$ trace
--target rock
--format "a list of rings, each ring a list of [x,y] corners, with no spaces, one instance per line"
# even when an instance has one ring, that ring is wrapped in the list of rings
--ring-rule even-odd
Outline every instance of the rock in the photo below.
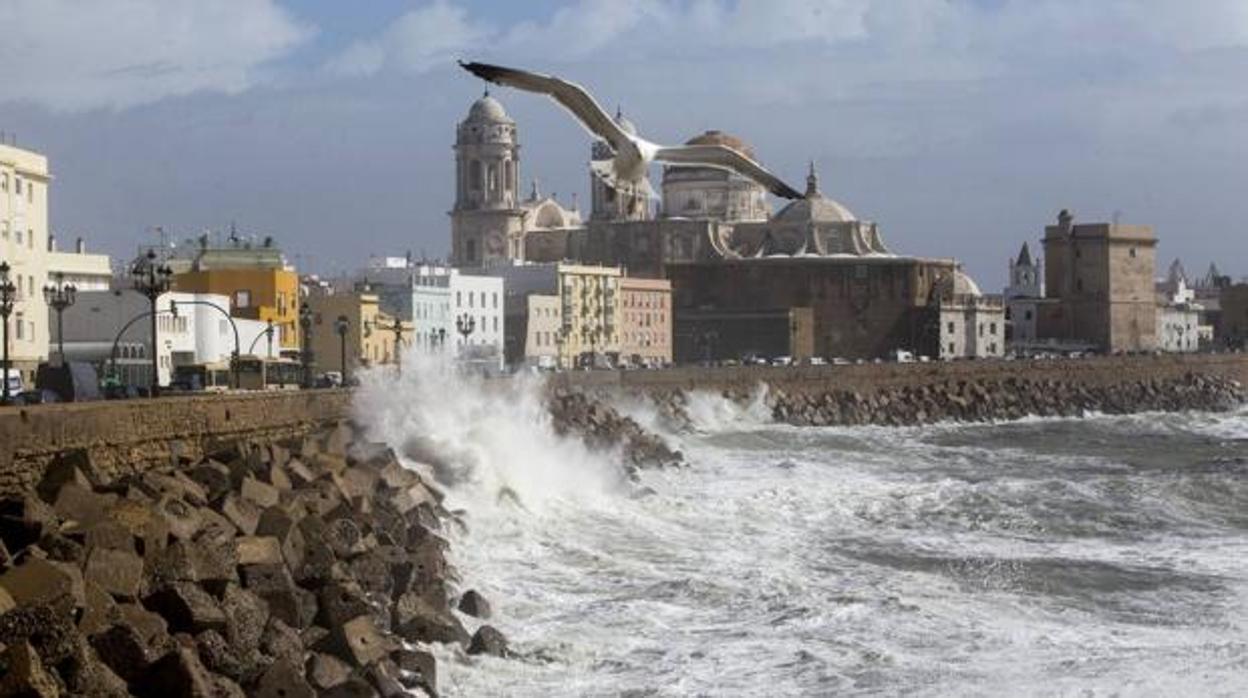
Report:
[[[258,564],[242,567],[243,586],[267,603],[271,614],[293,628],[303,627],[310,612],[303,606],[309,602],[308,598],[299,592],[287,568],[280,564]],[[315,616],[315,608],[310,614]]]
[[[404,638],[412,641],[468,644],[470,637],[458,619],[454,617],[450,611],[432,604],[416,592],[409,591],[401,596],[395,603],[393,614],[393,623],[396,631]]]
[[[251,693],[252,698],[316,698],[316,693],[304,678],[302,671],[302,664],[296,663],[288,659],[281,659],[273,663],[264,673]]]
[[[380,696],[387,698],[399,698],[409,695],[407,689],[400,679],[400,670],[389,658],[381,660],[369,667],[365,672],[370,682]]]
[[[0,503],[0,538],[9,551],[18,551],[38,541],[46,535],[60,531],[60,521],[55,511],[51,506],[32,494],[28,494],[22,497],[7,499]]]
[[[190,469],[187,473],[188,477],[201,486],[210,502],[218,500],[231,490],[232,486],[230,470],[227,466],[220,462],[210,459]]]
[[[379,694],[369,682],[362,677],[353,675],[344,682],[332,688],[321,693],[321,698],[378,698]]]
[[[262,637],[270,617],[270,613],[267,604],[256,595],[236,584],[229,584],[222,595],[221,608],[226,617],[226,630],[224,634],[229,643],[243,656],[259,649]]]
[[[400,679],[408,688],[422,688],[432,695],[436,695],[436,659],[429,652],[404,647],[392,652],[391,657],[400,670]]]
[[[18,606],[35,606],[48,605],[68,610],[85,606],[85,588],[81,571],[75,565],[29,557],[19,565],[0,576],[0,585]]]
[[[95,651],[84,637],[79,636],[74,643],[74,651],[70,656],[59,663],[56,668],[63,680],[68,694],[84,698],[126,698],[131,695],[126,683],[101,661]]]
[[[140,554],[145,555],[167,548],[170,531],[170,526],[164,515],[153,506],[129,500],[120,500],[108,509],[109,518],[129,530],[136,540],[137,549]]]
[[[244,477],[240,490],[241,497],[250,502],[259,510],[275,506],[279,503],[280,498],[278,489],[253,477]]]
[[[133,694],[141,698],[213,698],[217,695],[215,679],[209,671],[204,667],[196,653],[190,649],[179,647],[168,653],[152,664],[139,680],[132,683]]]
[[[90,642],[102,662],[120,677],[130,683],[139,680],[150,665],[174,647],[172,640],[167,634],[165,622],[159,616],[134,605],[120,606],[121,618],[111,627],[90,637]]]
[[[85,465],[90,470],[90,460],[86,451],[81,448],[59,454],[45,469],[42,477],[35,490],[37,495],[44,501],[51,504],[56,502],[63,486],[69,483],[73,483],[85,490],[91,490],[94,486],[81,466]]]
[[[0,696],[20,696],[24,698],[57,698],[60,694],[57,682],[45,669],[39,656],[29,642],[23,640],[8,646],[1,655],[6,666],[6,672],[0,680]]]
[[[255,565],[280,565],[284,562],[284,558],[280,542],[277,538],[269,536],[243,536],[236,539],[238,564],[242,566]]]
[[[105,591],[122,600],[132,601],[137,599],[144,575],[144,561],[131,551],[98,547],[92,550],[87,558],[84,574],[85,581],[95,584]]]
[[[156,506],[157,511],[164,516],[170,532],[175,538],[185,541],[192,540],[205,524],[205,519],[200,513],[199,509],[180,498],[168,495],[158,498]]]
[[[183,632],[194,634],[210,629],[222,632],[226,631],[227,621],[225,613],[214,598],[197,585],[190,582],[173,582],[145,597],[143,603],[147,609],[160,614],[173,632]]]
[[[302,668],[304,662],[304,645],[298,632],[277,618],[271,618],[264,630],[260,646],[261,651],[266,655],[275,659],[285,659],[293,662]]]
[[[219,506],[218,511],[244,535],[254,535],[259,521],[259,510],[253,502],[231,492],[225,495]]]
[[[392,642],[379,630],[371,616],[364,615],[351,620],[337,629],[331,629],[344,652],[339,654],[342,658],[353,662],[356,666],[364,667],[386,657],[393,648]]]
[[[322,653],[313,653],[308,660],[306,668],[306,677],[310,684],[319,691],[323,691],[344,683],[353,674],[350,666],[333,655]]]
[[[317,622],[327,628],[340,627],[354,618],[372,613],[372,608],[359,585],[353,582],[330,582],[320,589],[318,596],[318,611]]]
[[[467,650],[469,655],[488,654],[500,657],[506,657],[509,653],[506,639],[501,632],[489,625],[483,625],[474,634]]]
[[[485,598],[475,590],[468,590],[461,598],[458,604],[458,609],[467,615],[481,619],[488,619],[491,614],[491,610],[490,606]]]
[[[110,594],[89,578],[84,581],[85,599],[84,611],[77,625],[79,632],[88,636],[105,629],[117,621],[120,617],[116,602]]]

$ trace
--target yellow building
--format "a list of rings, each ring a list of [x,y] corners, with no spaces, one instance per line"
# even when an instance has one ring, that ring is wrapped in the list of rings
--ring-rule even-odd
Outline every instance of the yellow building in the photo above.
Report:
[[[236,239],[230,247],[211,248],[204,244],[184,271],[179,271],[174,278],[175,291],[220,294],[230,298],[230,313],[237,317],[271,322],[280,329],[282,350],[296,351],[300,348],[300,330],[298,325],[299,281],[297,272],[287,264],[280,250],[273,246],[270,238],[262,245],[252,245]]]
[[[558,341],[559,364],[564,367],[580,366],[600,363],[605,357],[620,354],[619,316],[620,304],[619,286],[623,271],[618,267],[560,264],[557,267],[557,293],[562,324]]]
[[[396,359],[396,345],[395,318],[380,311],[378,295],[359,291],[342,293],[316,293],[305,299],[312,313],[311,342],[315,372],[343,372],[342,358],[345,352],[348,372],[376,365],[394,363]],[[401,321],[399,334],[403,347],[410,346],[414,336],[412,322]],[[346,319],[345,350],[342,336],[337,331],[337,321],[341,317]]]

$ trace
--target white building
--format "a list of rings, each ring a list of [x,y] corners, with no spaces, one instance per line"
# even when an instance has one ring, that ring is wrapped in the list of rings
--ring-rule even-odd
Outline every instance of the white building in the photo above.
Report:
[[[998,297],[985,296],[970,277],[958,268],[949,277],[942,279],[938,288],[938,310],[940,358],[948,360],[959,358],[987,358],[1004,356],[1005,314],[1002,299]]]
[[[378,295],[381,311],[404,320],[412,320],[416,346],[431,349],[440,347],[466,360],[497,370],[504,368],[505,306],[504,282],[502,278],[477,272],[469,273],[447,266],[423,262],[415,263],[402,258],[378,258],[358,274],[357,282]]]
[[[1194,352],[1200,348],[1202,341],[1212,341],[1212,326],[1201,326],[1201,319],[1204,309],[1202,305],[1196,302],[1196,291],[1187,284],[1186,275],[1180,262],[1176,259],[1170,267],[1167,278],[1156,283],[1157,303],[1156,340],[1158,349],[1165,352],[1181,353]]]
[[[281,336],[275,333],[271,348],[266,337],[267,323],[232,317],[233,323],[218,309],[205,303],[229,310],[229,299],[224,295],[169,292],[157,298],[157,341],[156,352],[160,385],[168,385],[176,366],[228,362],[235,349],[235,325],[240,353],[276,358],[280,355]],[[125,384],[144,386],[150,384],[151,330],[149,300],[134,290],[98,291],[80,292],[76,303],[64,312],[65,349],[68,359],[94,363],[102,375],[106,375],[115,361],[119,379]],[[176,303],[177,315],[171,311]]]

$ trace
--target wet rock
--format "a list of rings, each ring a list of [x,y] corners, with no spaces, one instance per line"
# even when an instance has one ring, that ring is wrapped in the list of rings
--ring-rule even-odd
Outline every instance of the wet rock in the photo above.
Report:
[[[475,590],[468,590],[461,598],[458,605],[458,609],[467,615],[481,619],[488,619],[491,614],[491,609],[486,599]]]
[[[57,698],[60,694],[57,682],[44,668],[43,663],[35,649],[24,639],[8,646],[1,655],[7,671],[0,679],[0,696],[21,696],[25,698]]]
[[[500,657],[506,657],[509,653],[506,638],[501,632],[489,625],[483,625],[475,632],[466,652],[472,655],[483,654],[488,654]]]
[[[131,601],[137,600],[144,575],[144,562],[138,555],[129,551],[99,547],[92,549],[86,561],[84,576],[86,581],[94,584],[119,599]]]
[[[304,678],[302,670],[302,664],[294,662],[289,659],[280,659],[272,664],[264,673],[251,693],[254,698],[316,698],[316,693]]]
[[[174,582],[144,597],[144,607],[159,614],[167,623],[171,632],[183,632],[194,634],[207,630],[226,631],[227,619],[225,613],[214,598],[196,584],[188,582]]]
[[[353,675],[351,666],[334,656],[326,653],[313,653],[309,658],[306,669],[306,677],[310,684],[319,691],[327,690],[345,682]]]

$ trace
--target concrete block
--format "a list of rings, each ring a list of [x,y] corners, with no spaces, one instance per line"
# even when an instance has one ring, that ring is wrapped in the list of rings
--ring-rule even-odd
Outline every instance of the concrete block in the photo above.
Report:
[[[132,601],[137,600],[144,575],[144,560],[131,551],[98,547],[90,550],[84,571],[85,580],[96,585],[118,599]]]
[[[20,606],[0,615],[0,644],[11,645],[20,641],[29,641],[43,660],[49,664],[54,665],[71,656],[74,652],[77,633],[72,620],[73,616],[62,608],[44,605],[45,606]]]
[[[401,681],[401,673],[398,667],[388,658],[383,658],[366,669],[365,673],[378,694],[384,698],[400,698],[409,695],[408,690]]]
[[[244,535],[254,535],[259,519],[259,508],[251,501],[231,492],[225,495],[221,500],[218,511]]]
[[[231,475],[230,470],[224,463],[211,459],[203,462],[187,471],[187,476],[202,487],[209,501],[216,501],[232,489]]]
[[[271,463],[268,467],[265,480],[271,486],[280,491],[289,491],[294,488],[294,484],[284,465],[276,463]]]
[[[36,542],[47,534],[59,531],[61,527],[59,518],[52,506],[32,494],[28,494],[21,497],[9,498],[0,502],[0,538],[9,551],[18,551]]]
[[[279,491],[275,487],[249,475],[242,480],[240,491],[242,498],[252,503],[260,510],[277,505],[280,500]]]
[[[171,536],[186,541],[192,540],[203,527],[206,521],[200,512],[200,508],[177,496],[166,494],[159,498],[155,506],[156,510],[165,517]]]
[[[264,673],[251,693],[252,698],[316,698],[317,694],[304,678],[301,664],[288,660],[281,660],[273,663]]]
[[[164,515],[152,505],[128,500],[120,500],[108,509],[108,517],[129,530],[135,538],[140,553],[144,555],[164,549],[168,544],[170,533],[170,526]]]
[[[29,642],[23,640],[8,646],[2,655],[7,672],[0,679],[0,696],[20,696],[26,698],[59,698],[60,692],[57,681],[45,668],[38,654]]]
[[[301,459],[293,458],[284,466],[293,486],[297,488],[306,486],[316,480],[316,475],[310,467]]]
[[[134,553],[137,549],[135,537],[130,529],[111,519],[104,519],[88,524],[84,527],[72,524],[64,529],[68,535],[82,542],[86,549],[104,548]]]
[[[281,544],[278,538],[269,536],[240,536],[234,540],[238,551],[238,564],[242,566],[255,565],[280,565],[284,562],[284,558]]]
[[[402,647],[390,653],[391,658],[401,671],[400,678],[408,688],[422,688],[432,695],[437,695],[436,687],[437,683],[436,658],[428,652],[408,647]]]
[[[226,631],[227,617],[215,598],[192,582],[174,582],[145,596],[143,600],[144,607],[159,614],[167,623],[171,632],[185,632],[193,635],[206,630]]]
[[[298,666],[303,667],[306,652],[300,634],[295,629],[273,616],[265,628],[262,636],[260,648],[263,653],[276,661],[281,660],[287,660]]]
[[[395,602],[392,617],[392,624],[398,634],[409,641],[455,643],[465,645],[469,642],[470,637],[460,621],[447,609],[431,603],[415,591],[409,591],[400,596]]]
[[[116,622],[121,617],[114,597],[91,579],[87,574],[84,584],[85,594],[84,611],[77,624],[78,631],[84,635],[89,636],[105,629]]]
[[[217,698],[216,682],[211,673],[204,667],[195,651],[180,646],[152,663],[139,680],[133,683],[132,688],[134,695],[140,698]]]
[[[122,619],[106,630],[90,637],[90,642],[101,661],[120,677],[129,683],[140,680],[151,664],[175,647],[167,634],[164,622],[158,615],[130,605],[121,606]]]
[[[0,575],[0,588],[4,589],[16,604],[23,606],[52,606],[67,611],[85,606],[85,588],[81,570],[71,564],[45,560],[29,556],[19,565]]]
[[[387,656],[396,644],[380,630],[370,615],[363,615],[347,622],[337,629],[330,628],[336,634],[347,654],[343,658],[353,662],[356,666],[365,667]]]
[[[236,584],[230,583],[222,594],[221,607],[226,617],[226,630],[224,634],[229,643],[244,655],[256,650],[260,647],[262,636],[271,616],[268,606],[260,597]]]
[[[94,492],[90,487],[71,481],[65,483],[58,491],[53,507],[58,517],[64,521],[72,521],[81,525],[100,520],[119,498],[114,494],[101,494]]]
[[[351,666],[330,654],[315,652],[308,659],[305,670],[307,679],[312,686],[319,691],[323,691],[343,683],[353,674]]]
[[[326,583],[318,592],[318,611],[317,622],[327,628],[341,627],[354,618],[371,613],[373,609],[363,589],[354,582],[335,582]]]
[[[89,455],[82,448],[58,454],[46,467],[36,489],[36,494],[44,501],[50,504],[56,502],[63,486],[71,482],[86,490],[92,490],[95,484],[89,479],[83,466],[91,470]]]
[[[304,606],[313,600],[300,592],[286,567],[281,564],[268,565],[257,564],[245,566],[241,568],[244,587],[258,596],[267,603],[272,616],[293,627],[299,628],[305,626],[305,619],[316,614],[313,608],[311,612]]]

